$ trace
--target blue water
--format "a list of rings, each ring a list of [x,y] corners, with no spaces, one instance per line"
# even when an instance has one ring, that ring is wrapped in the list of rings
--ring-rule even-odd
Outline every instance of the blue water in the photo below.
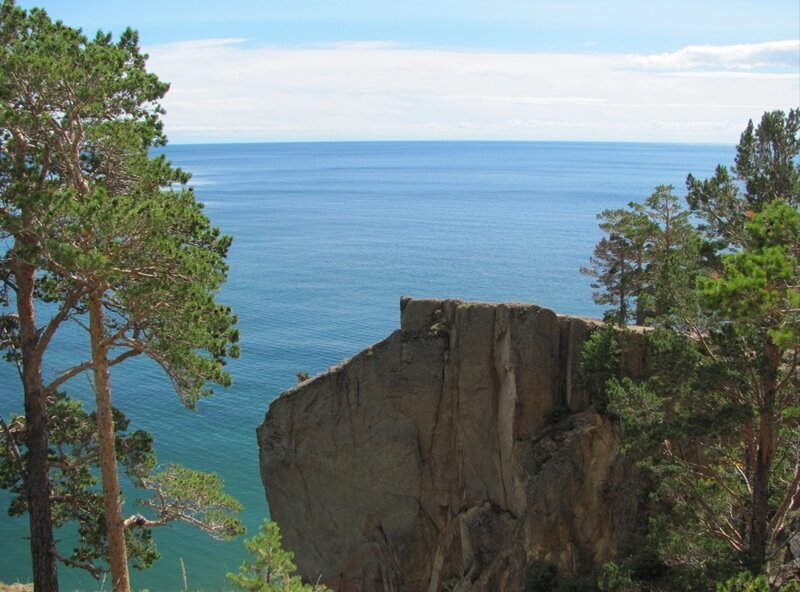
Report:
[[[272,399],[296,382],[295,371],[319,372],[379,340],[399,326],[399,298],[404,295],[539,303],[563,313],[598,316],[603,312],[592,303],[589,281],[579,273],[599,238],[596,213],[648,196],[657,184],[673,184],[682,196],[686,175],[710,176],[717,163],[733,164],[734,147],[663,144],[481,142],[387,142],[169,146],[167,153],[174,163],[192,172],[197,194],[215,225],[236,238],[229,257],[230,279],[219,299],[232,305],[239,316],[243,356],[229,365],[236,385],[201,403],[197,413],[184,410],[155,366],[139,359],[113,370],[114,402],[132,418],[132,427],[152,431],[161,462],[176,461],[195,468],[217,471],[247,508],[243,516],[251,534],[269,513],[259,475],[255,430]],[[236,570],[245,556],[241,542],[220,543],[179,524],[155,532],[163,557],[150,571],[132,573],[134,589],[168,592],[182,589],[180,558],[184,561],[192,590],[226,590],[225,572]],[[12,519],[0,516],[0,581],[28,581],[30,573],[25,519]],[[70,364],[85,347],[85,337],[77,330],[62,337],[45,363],[51,373]],[[17,379],[10,367],[1,366],[0,414],[6,417],[22,408]],[[62,590],[96,590],[101,586],[78,571],[61,568]],[[77,378],[68,391],[90,401],[86,378]]]

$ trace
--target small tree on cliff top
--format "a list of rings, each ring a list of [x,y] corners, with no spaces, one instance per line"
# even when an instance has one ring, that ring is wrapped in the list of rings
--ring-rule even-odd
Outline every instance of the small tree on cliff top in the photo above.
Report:
[[[599,290],[592,295],[597,304],[609,305],[613,308],[610,313],[617,325],[626,326],[632,316],[637,323],[644,322],[644,293],[648,260],[648,242],[653,232],[653,223],[642,213],[633,209],[617,209],[603,211],[597,218],[601,220],[600,227],[607,235],[598,243],[590,260],[591,267],[581,268],[581,272],[594,278],[592,287]]]
[[[644,325],[649,318],[662,317],[671,310],[687,304],[686,297],[696,274],[699,245],[698,235],[689,222],[689,212],[681,206],[671,186],[660,185],[643,203],[630,202],[628,209],[606,210],[599,215],[600,227],[606,234],[597,245],[590,260],[591,266],[582,268],[581,272],[596,279],[591,286],[597,290],[593,295],[595,303],[612,306],[607,314],[621,327],[632,321],[638,325]]]

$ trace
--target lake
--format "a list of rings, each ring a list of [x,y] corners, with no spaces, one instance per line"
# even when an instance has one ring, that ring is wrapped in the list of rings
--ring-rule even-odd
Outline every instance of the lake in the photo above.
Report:
[[[518,142],[335,142],[170,146],[165,150],[173,163],[193,173],[192,183],[212,222],[235,239],[229,256],[230,276],[220,298],[236,310],[242,337],[242,356],[228,365],[235,385],[202,402],[195,413],[184,409],[155,365],[140,359],[115,368],[111,374],[114,402],[131,418],[131,428],[152,431],[160,462],[180,462],[192,468],[217,471],[246,509],[242,517],[252,535],[269,512],[259,474],[255,430],[273,398],[296,382],[296,371],[316,374],[384,338],[399,326],[399,297],[454,297],[472,300],[532,302],[567,314],[601,316],[603,311],[592,303],[590,280],[579,273],[600,236],[596,213],[646,198],[658,184],[674,184],[678,195],[684,195],[686,174],[708,178],[717,164],[733,165],[733,146],[661,144]],[[185,565],[191,590],[226,590],[225,572],[236,571],[246,554],[240,542],[218,543],[182,524],[154,532],[163,557],[150,571],[132,572],[133,588],[164,592],[182,590],[180,559]],[[8,495],[0,494],[4,514],[0,521],[0,581],[30,580],[27,520],[6,517]],[[56,341],[45,363],[50,375],[89,355],[85,335],[73,326]],[[22,410],[21,388],[12,366],[0,366],[4,389],[0,407],[2,417]],[[62,590],[97,590],[100,586],[84,573],[61,567]],[[66,389],[77,398],[92,400],[87,378],[78,376]],[[125,513],[137,511],[129,494]]]

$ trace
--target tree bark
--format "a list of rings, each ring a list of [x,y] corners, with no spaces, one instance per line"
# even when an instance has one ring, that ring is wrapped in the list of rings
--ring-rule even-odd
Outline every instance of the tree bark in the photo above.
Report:
[[[763,569],[767,560],[769,533],[769,491],[771,472],[775,450],[775,401],[777,392],[777,377],[781,356],[779,348],[772,343],[767,349],[767,357],[768,361],[762,385],[763,391],[763,399],[760,409],[758,421],[758,439],[756,451],[752,491],[752,520],[750,533],[748,567],[757,572]]]
[[[28,505],[34,592],[58,592],[58,584],[51,515],[50,489],[48,458],[48,438],[46,414],[46,395],[42,381],[41,356],[38,350],[38,336],[34,305],[35,267],[19,259],[14,262],[14,272],[17,283],[16,301],[19,319],[20,349],[22,356],[22,378],[27,431],[26,442],[28,450],[27,472],[24,476],[25,489]]]
[[[89,318],[95,395],[96,401],[101,476],[109,561],[112,578],[112,588],[114,592],[130,592],[130,585],[125,542],[124,521],[122,514],[120,488],[117,469],[115,441],[115,429],[112,412],[107,347],[104,343],[104,318],[101,300],[101,293],[95,290],[89,294]]]
[[[769,485],[773,453],[772,436],[772,426],[774,422],[774,413],[770,411],[761,414],[759,418],[759,441],[755,461],[752,496],[752,523],[750,533],[748,567],[756,572],[760,572],[766,562],[768,533],[767,528],[769,517]]]

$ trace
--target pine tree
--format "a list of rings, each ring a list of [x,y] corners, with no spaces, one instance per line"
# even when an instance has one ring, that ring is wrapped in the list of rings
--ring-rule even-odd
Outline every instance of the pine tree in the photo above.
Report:
[[[13,296],[6,301],[17,312],[4,314],[5,346],[12,349],[20,365],[29,438],[29,461],[25,487],[29,502],[31,545],[36,590],[58,590],[52,532],[47,465],[46,401],[52,390],[44,387],[42,376],[42,360],[56,330],[73,312],[84,295],[79,288],[57,286],[50,280],[42,252],[46,243],[56,243],[55,223],[59,213],[53,206],[59,196],[85,194],[89,177],[103,178],[105,183],[124,187],[131,179],[124,164],[126,147],[108,144],[102,129],[114,121],[125,121],[138,132],[141,144],[158,143],[161,129],[154,118],[159,108],[153,102],[164,94],[167,86],[143,71],[143,57],[133,50],[130,31],[117,45],[101,34],[91,43],[78,31],[50,21],[44,11],[35,9],[25,13],[10,0],[4,0],[0,9],[0,149],[0,223],[5,251],[0,272],[5,290]],[[35,302],[41,298],[58,303],[58,310],[46,324],[38,325]],[[114,167],[95,168],[86,154],[101,149],[115,155],[108,161],[118,163]]]
[[[325,592],[329,588],[319,584],[304,585],[299,576],[293,575],[296,570],[293,560],[293,553],[282,549],[280,530],[276,523],[266,520],[262,524],[260,531],[250,539],[244,541],[244,545],[253,558],[253,562],[247,561],[243,562],[238,573],[228,573],[227,577],[238,589],[254,592]]]
[[[46,410],[48,399],[67,380],[90,369],[94,376],[107,532],[115,591],[128,589],[124,534],[117,479],[109,368],[133,356],[146,354],[164,369],[182,400],[190,407],[210,392],[207,383],[230,384],[223,367],[225,359],[238,354],[234,315],[214,298],[226,275],[225,256],[231,241],[213,228],[185,184],[189,176],[160,158],[150,159],[149,148],[164,144],[159,103],[168,87],[147,71],[135,32],[127,29],[116,42],[100,32],[90,41],[79,31],[51,21],[43,10],[22,11],[10,0],[4,0],[0,12],[0,142],[0,226],[6,251],[0,266],[6,305],[18,309],[2,316],[3,346],[20,367],[25,399],[28,456],[25,486],[30,517],[35,589],[57,590],[48,475]],[[92,354],[45,386],[42,379],[42,363],[47,349],[59,326],[69,319],[83,323],[88,330]],[[55,302],[58,312],[42,327],[36,319],[36,301]]]
[[[800,568],[781,565],[782,550],[797,533],[792,521],[800,507],[800,298],[800,111],[766,113],[757,127],[750,121],[739,142],[735,169],[729,171],[720,165],[711,179],[700,181],[689,175],[687,200],[699,223],[696,230],[673,196],[658,191],[644,204],[632,208],[656,222],[648,242],[647,284],[656,304],[650,323],[660,328],[650,334],[652,375],[640,383],[612,378],[607,385],[611,411],[620,417],[624,449],[656,476],[658,506],[670,516],[656,515],[652,525],[665,561],[708,566],[729,557],[756,574],[767,569],[776,580]],[[588,357],[603,357],[596,346],[584,350]],[[603,360],[588,360],[597,367]]]
[[[599,215],[601,229],[608,235],[600,240],[590,260],[591,267],[581,268],[581,272],[596,279],[591,286],[598,290],[593,296],[596,303],[611,305],[609,313],[619,326],[625,326],[631,319],[631,307],[634,311],[633,318],[638,325],[644,322],[644,303],[645,274],[647,264],[648,242],[653,232],[652,223],[645,215],[632,209],[606,210]]]

